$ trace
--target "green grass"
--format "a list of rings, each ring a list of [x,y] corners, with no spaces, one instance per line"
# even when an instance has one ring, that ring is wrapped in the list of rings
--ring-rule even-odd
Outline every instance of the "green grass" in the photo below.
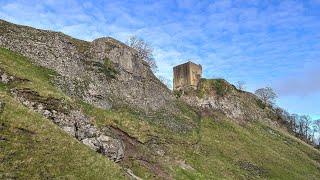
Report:
[[[22,88],[30,88],[38,92],[43,96],[70,99],[58,89],[54,87],[50,80],[57,74],[49,69],[36,66],[30,63],[28,59],[22,56],[0,47],[0,67],[8,73],[20,78],[29,80],[29,82],[25,82],[8,85],[0,83],[0,100],[6,104],[5,108],[0,117],[0,135],[6,139],[5,141],[0,141],[0,179],[12,178],[35,179],[51,178],[74,179],[104,179],[107,177],[113,179],[123,179],[124,177],[120,166],[110,161],[105,157],[93,151],[68,135],[57,126],[47,119],[34,112],[27,109],[16,101],[8,94],[8,90],[13,87]]]
[[[173,159],[185,159],[187,163],[193,167],[195,171],[185,170],[174,164],[174,160],[167,162],[162,162],[164,166],[171,174],[175,174],[174,178],[179,179],[215,179],[219,178],[238,179],[316,179],[320,174],[320,164],[319,160],[320,154],[318,151],[280,130],[275,130],[265,125],[258,123],[247,124],[242,126],[226,119],[221,115],[220,120],[209,118],[197,119],[199,123],[198,127],[188,133],[174,133],[163,127],[148,123],[148,120],[138,118],[134,113],[122,110],[118,112],[99,110],[91,106],[91,115],[96,117],[100,116],[98,121],[103,124],[108,123],[108,118],[113,123],[120,126],[132,135],[141,139],[142,141],[151,134],[157,135],[165,145],[166,154]],[[240,167],[241,162],[247,162],[257,167],[260,172],[251,171]],[[197,115],[192,113],[186,105],[181,105],[180,109],[191,119],[196,119]],[[132,169],[139,175],[147,177],[148,172],[134,163]],[[277,135],[271,134],[269,131],[275,132]],[[143,123],[137,126],[137,122]],[[290,145],[285,143],[290,141]]]
[[[119,72],[115,69],[114,64],[109,58],[105,58],[104,61],[104,67],[102,71],[103,73],[109,77],[115,78],[116,76]]]
[[[104,63],[92,61],[87,61],[86,64],[90,70],[99,72],[103,74],[108,78],[112,79],[116,78],[116,75],[120,73],[116,70],[114,63],[110,60],[111,59],[105,58],[103,62]]]
[[[317,179],[320,175],[320,160],[319,162],[320,152],[287,134],[277,130],[272,130],[276,135],[269,132],[270,128],[264,125],[257,123],[249,124],[241,126],[227,120],[219,121],[215,121],[209,118],[204,118],[201,123],[201,127],[199,136],[200,142],[192,148],[172,146],[173,153],[182,158],[185,158],[190,165],[196,169],[194,173],[181,170],[177,171],[177,178],[185,177],[187,179],[214,179],[226,178],[231,179]],[[239,166],[239,162],[245,162],[249,162],[260,168],[263,173],[259,174],[245,170]],[[290,145],[286,144],[285,141],[290,142]]]
[[[21,105],[4,92],[0,92],[0,97],[6,104],[3,112],[0,117],[0,122],[1,126],[0,135],[7,140],[0,141],[0,179],[12,178],[35,179],[55,178],[64,179],[104,179],[107,177],[113,179],[122,179],[124,176],[121,171],[120,167],[101,155],[96,153],[68,135],[50,121],[31,111]]]
[[[107,126],[114,126],[119,127],[133,137],[137,138],[138,140],[142,142],[146,142],[150,137],[151,136],[155,135],[155,128],[151,126],[148,122],[144,121],[140,116],[140,112],[135,112],[130,109],[126,108],[122,108],[118,110],[106,110],[95,107],[87,103],[80,101],[78,103],[79,108],[81,108],[84,112],[85,113],[90,116],[93,117],[93,121],[100,127]]]
[[[30,81],[18,84],[18,87],[30,88],[38,92],[43,96],[51,96],[59,98],[65,98],[70,99],[59,90],[52,85],[51,80],[57,74],[52,70],[33,65],[27,58],[18,54],[3,48],[0,48],[0,68],[4,69],[8,73],[19,78],[26,79]]]
[[[170,138],[180,138],[180,134],[182,136],[193,133],[197,129],[185,130],[183,126],[194,127],[198,126],[199,118],[197,113],[187,105],[179,101],[175,101],[175,105],[179,108],[181,112],[177,114],[169,114],[164,110],[160,110],[157,112],[151,114],[147,114],[137,109],[133,109],[129,107],[125,106],[110,110],[106,110],[95,107],[89,104],[82,101],[78,101],[78,107],[82,109],[89,116],[93,117],[94,121],[99,127],[108,126],[114,126],[118,127],[126,132],[133,137],[137,138],[141,142],[147,142],[151,138],[155,136],[164,135],[159,137]],[[174,123],[178,129],[181,125],[181,131],[177,132],[167,128],[167,123]],[[183,131],[188,131],[188,133],[183,133]]]
[[[209,94],[213,92],[215,92],[215,94],[222,97],[231,92],[234,87],[228,83],[223,79],[201,79],[197,93],[198,97],[202,98],[203,97],[207,94]]]

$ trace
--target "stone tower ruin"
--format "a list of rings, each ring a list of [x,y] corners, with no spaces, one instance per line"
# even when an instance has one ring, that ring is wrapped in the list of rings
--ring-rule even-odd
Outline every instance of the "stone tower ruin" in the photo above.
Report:
[[[190,88],[195,89],[197,89],[197,86],[201,78],[202,72],[202,66],[189,61],[189,62],[176,66],[173,69],[174,77],[173,84],[174,82],[173,89],[176,90],[185,90]]]

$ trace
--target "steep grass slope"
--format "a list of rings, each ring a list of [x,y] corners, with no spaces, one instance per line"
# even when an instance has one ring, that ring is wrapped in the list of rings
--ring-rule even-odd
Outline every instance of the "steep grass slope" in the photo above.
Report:
[[[0,92],[1,100],[5,103],[5,107],[1,115],[0,124],[1,132],[0,151],[0,179],[17,179],[15,178],[32,179],[61,178],[74,179],[102,179],[106,177],[121,179],[123,175],[118,166],[99,154],[95,153],[72,138],[46,119],[35,113],[31,112],[26,108],[19,104],[5,93],[2,91]]]
[[[291,136],[281,129],[272,128],[260,121],[255,121],[239,124],[219,112],[202,113],[178,100],[174,104],[182,113],[174,116],[160,111],[155,114],[149,114],[128,108],[123,107],[109,110],[104,110],[88,104],[78,99],[69,97],[55,87],[51,82],[56,73],[50,70],[33,65],[27,58],[5,49],[0,49],[0,69],[14,76],[21,80],[8,84],[1,84],[0,93],[0,100],[5,103],[1,113],[0,124],[0,178],[15,178],[28,179],[32,178],[103,179],[123,179],[123,171],[120,167],[131,169],[135,175],[147,179],[215,179],[219,178],[238,179],[318,179],[320,175],[320,152]],[[110,126],[127,142],[126,147],[125,158],[118,164],[111,162],[105,157],[91,150],[61,130],[47,119],[23,106],[10,95],[10,88],[29,88],[46,97],[53,97],[58,98],[81,110],[94,119],[94,123],[99,127]]]
[[[258,123],[254,123],[241,126],[225,119],[217,120],[206,118],[202,120],[201,125],[198,143],[192,149],[188,148],[179,148],[173,147],[176,151],[177,156],[183,155],[192,167],[196,167],[197,171],[191,173],[182,169],[179,175],[183,174],[187,177],[208,179],[212,178],[249,179],[265,178],[266,179],[318,179],[320,176],[319,172],[320,168],[319,164],[320,155],[317,151],[300,141],[291,137],[280,131],[272,129],[267,126]]]
[[[8,92],[11,87],[29,87],[45,95],[62,97],[63,95],[51,85],[49,80],[52,71],[34,66],[24,58],[16,54],[4,49],[0,49],[0,68],[4,69],[18,77],[30,80],[30,81],[9,86],[1,83],[0,88],[1,113],[0,120],[0,179],[44,179],[48,178],[77,179],[103,179],[106,177],[120,179],[124,177],[120,167],[107,159],[103,156],[94,152],[71,137],[47,119],[36,113],[31,111],[12,98]]]

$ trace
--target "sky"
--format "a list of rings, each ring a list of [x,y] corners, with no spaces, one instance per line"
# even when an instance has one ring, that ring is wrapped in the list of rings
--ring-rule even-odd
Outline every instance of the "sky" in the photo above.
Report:
[[[54,0],[0,0],[0,18],[15,23],[32,26],[38,28],[59,31],[80,39],[91,41],[99,37],[110,36],[124,42],[132,35],[136,35],[144,39],[154,47],[154,53],[159,69],[157,75],[163,76],[172,81],[172,67],[190,59],[203,66],[203,78],[223,78],[232,83],[243,80],[246,84],[246,90],[253,92],[259,88],[269,86],[273,88],[279,96],[277,104],[292,113],[309,115],[314,119],[320,119],[320,4],[320,0],[189,0],[147,0],[133,1],[129,0],[113,1]]]

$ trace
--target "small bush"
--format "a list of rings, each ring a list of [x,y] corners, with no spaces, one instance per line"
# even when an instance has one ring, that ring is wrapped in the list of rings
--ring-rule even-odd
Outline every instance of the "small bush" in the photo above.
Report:
[[[217,95],[222,96],[224,96],[228,91],[228,87],[222,80],[218,80],[214,82],[213,81],[213,85],[216,91]]]
[[[107,58],[105,58],[103,63],[92,61],[86,63],[88,64],[90,68],[95,69],[100,72],[104,74],[108,77],[113,79],[117,77],[115,76],[120,73],[115,69],[113,62]]]
[[[177,99],[181,97],[183,93],[183,91],[181,90],[176,90],[172,93],[174,93],[174,95]]]
[[[260,99],[257,99],[256,102],[257,104],[261,109],[265,109],[266,108],[266,104]]]
[[[230,86],[225,80],[221,79],[212,79],[210,80],[202,79],[198,88],[198,97],[200,98],[204,97],[205,94],[210,94],[214,93],[218,95],[219,96],[223,97],[224,96],[231,91],[231,87]]]
[[[115,76],[119,73],[115,68],[113,63],[109,58],[105,58],[104,60],[104,64],[103,73],[110,77],[115,78]]]

